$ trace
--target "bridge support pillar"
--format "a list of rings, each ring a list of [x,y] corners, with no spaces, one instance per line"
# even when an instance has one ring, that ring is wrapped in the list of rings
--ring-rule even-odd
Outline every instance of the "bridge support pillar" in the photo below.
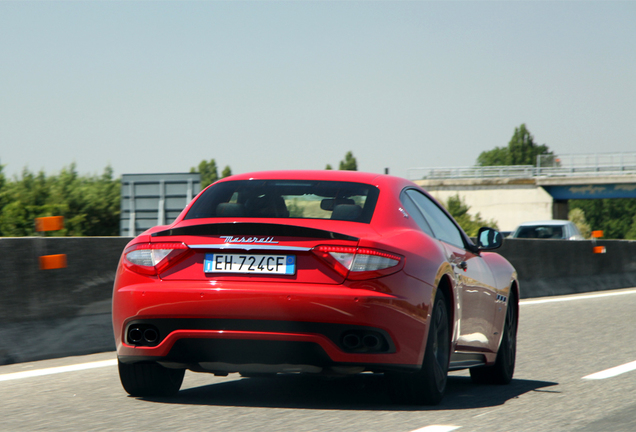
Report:
[[[552,218],[558,220],[568,220],[569,207],[568,200],[554,200],[552,207]]]

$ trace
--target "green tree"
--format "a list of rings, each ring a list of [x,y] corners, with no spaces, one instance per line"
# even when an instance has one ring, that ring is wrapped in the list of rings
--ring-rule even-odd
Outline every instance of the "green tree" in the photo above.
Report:
[[[325,170],[333,170],[332,166],[329,164],[327,164],[325,168]]]
[[[120,181],[112,178],[112,167],[107,167],[102,176],[79,176],[74,163],[56,175],[47,177],[43,172],[34,175],[26,169],[23,170],[21,177],[5,183],[0,189],[0,236],[28,236],[36,234],[34,227],[35,218],[46,216],[65,216],[65,226],[63,230],[53,232],[48,235],[57,236],[106,236],[119,234],[120,197]]]
[[[25,168],[22,172],[21,179],[11,182],[5,186],[5,199],[6,203],[2,208],[0,212],[0,233],[4,236],[21,236],[34,235],[34,221],[36,217],[51,215],[45,213],[54,209],[47,209],[46,202],[48,194],[48,188],[46,176],[42,171],[36,176]]]
[[[201,176],[201,187],[202,189],[213,183],[219,179],[217,166],[214,158],[209,161],[203,160],[199,163],[197,170],[193,166],[190,171],[192,173],[198,172]]]
[[[534,142],[534,138],[527,129],[524,123],[516,129],[507,147],[497,147],[491,150],[482,152],[478,157],[476,165],[483,166],[514,165],[537,165],[537,155],[549,155],[554,156],[546,144],[538,145]]]
[[[121,183],[119,179],[113,180],[113,169],[108,165],[101,176],[88,176],[78,177],[71,188],[66,191],[65,200],[68,207],[67,214],[63,214],[66,221],[63,235],[86,236],[102,236],[119,235],[120,213]]]
[[[232,172],[230,167],[226,165],[221,174],[222,179],[223,178],[228,177],[232,175]]]
[[[585,238],[590,238],[591,232],[591,226],[587,223],[584,211],[580,208],[574,208],[569,210],[568,219],[575,224],[581,233]]]
[[[191,173],[200,173],[201,177],[201,187],[202,189],[215,182],[219,179],[227,177],[232,175],[231,167],[227,164],[221,173],[221,177],[219,177],[217,165],[215,159],[211,159],[210,161],[202,160],[199,164],[197,168],[193,167],[190,170]]]
[[[7,184],[6,178],[3,172],[4,168],[4,165],[0,165],[0,210],[8,203],[7,200],[7,192],[6,188]],[[0,233],[1,235],[1,230]]]
[[[444,205],[448,211],[468,235],[472,237],[477,236],[479,228],[486,226],[493,228],[498,229],[497,222],[493,220],[487,221],[481,218],[480,212],[472,216],[469,213],[470,207],[464,202],[458,194],[448,198]]]
[[[600,230],[604,231],[604,238],[609,239],[622,239],[629,238],[634,222],[633,218],[636,213],[636,199],[632,198],[623,198],[619,199],[603,199],[581,200],[569,200],[569,208],[574,209],[579,208],[584,212],[586,219],[592,230]]]
[[[341,161],[339,166],[339,170],[348,170],[357,171],[357,162],[351,151],[350,151],[345,154],[345,159]]]
[[[626,233],[625,238],[628,239],[632,240],[636,240],[636,214],[635,214],[632,220],[632,223],[628,232]]]

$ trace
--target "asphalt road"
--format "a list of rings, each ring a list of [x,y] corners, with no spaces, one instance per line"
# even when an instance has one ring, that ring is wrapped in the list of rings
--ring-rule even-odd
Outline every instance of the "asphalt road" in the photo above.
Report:
[[[451,373],[447,395],[441,405],[434,407],[397,406],[391,403],[386,394],[382,377],[367,374],[345,379],[324,379],[301,376],[282,376],[274,379],[229,377],[222,378],[188,372],[179,396],[167,399],[143,399],[128,397],[121,387],[112,353],[0,366],[0,431],[295,431],[384,431],[397,432],[490,431],[636,431],[636,289],[522,301],[517,368],[514,381],[509,386],[478,386],[472,384],[466,372]],[[618,375],[590,379],[584,377],[623,365]]]

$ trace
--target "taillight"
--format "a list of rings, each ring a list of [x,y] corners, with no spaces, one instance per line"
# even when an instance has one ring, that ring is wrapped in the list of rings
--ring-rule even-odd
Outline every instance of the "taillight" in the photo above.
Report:
[[[140,243],[131,246],[124,251],[124,265],[131,270],[140,273],[151,275],[156,275],[164,271],[181,259],[188,250],[188,246],[180,242],[172,242],[168,243]]]
[[[316,247],[312,250],[314,254],[326,261],[333,269],[346,278],[352,280],[358,280],[375,278],[391,274],[398,271],[403,267],[404,261],[404,257],[400,255],[377,249],[342,246],[321,245]]]

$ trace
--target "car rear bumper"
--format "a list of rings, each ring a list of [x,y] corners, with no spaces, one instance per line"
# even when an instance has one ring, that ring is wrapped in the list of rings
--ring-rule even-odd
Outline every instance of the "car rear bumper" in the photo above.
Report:
[[[432,291],[419,281],[401,274],[373,281],[356,282],[353,286],[308,284],[260,284],[256,287],[244,282],[227,282],[223,283],[163,281],[133,285],[115,289],[113,303],[113,322],[118,355],[122,362],[156,361],[188,368],[240,371],[247,365],[285,365],[281,369],[308,366],[320,368],[339,366],[360,366],[366,369],[414,368],[421,365],[425,344],[428,315]],[[399,280],[400,293],[386,291],[388,278],[393,279],[391,287]],[[150,341],[136,338],[148,329],[152,329]],[[140,331],[132,341],[130,335],[132,329]]]

